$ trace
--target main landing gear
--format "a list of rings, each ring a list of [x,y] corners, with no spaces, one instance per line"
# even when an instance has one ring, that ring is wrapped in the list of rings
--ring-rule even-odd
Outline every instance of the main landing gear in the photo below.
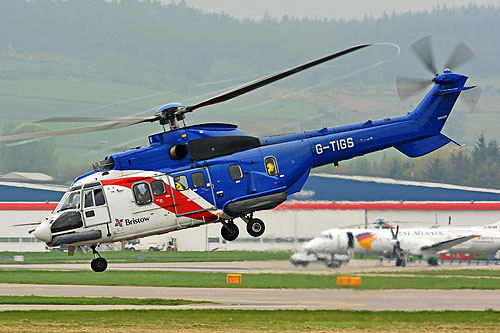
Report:
[[[253,218],[253,213],[243,216],[241,216],[242,220],[246,222],[247,226],[247,230],[248,234],[254,237],[259,237],[264,233],[265,229],[265,225],[263,221],[257,218]],[[224,239],[228,241],[234,241],[238,237],[239,233],[239,229],[232,219],[228,221],[223,223],[221,230],[221,234]]]
[[[106,270],[107,268],[107,263],[106,259],[102,258],[96,249],[96,245],[92,245],[91,247],[94,257],[94,258],[91,262],[91,267],[93,271],[98,272],[102,272]]]

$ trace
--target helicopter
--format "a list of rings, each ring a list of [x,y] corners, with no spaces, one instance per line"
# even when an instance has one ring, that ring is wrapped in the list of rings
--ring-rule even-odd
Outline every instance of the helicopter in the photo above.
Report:
[[[412,46],[418,57],[433,74],[433,78],[422,81],[407,79],[398,80],[398,94],[403,98],[422,90],[428,85],[435,84],[417,107],[407,115],[349,125],[258,138],[241,131],[235,124],[209,123],[185,126],[186,115],[202,107],[224,102],[269,84],[323,63],[368,47],[373,44],[361,44],[287,70],[261,78],[191,106],[169,103],[159,108],[153,116],[141,117],[107,117],[95,118],[55,117],[45,121],[60,122],[99,121],[107,123],[77,128],[0,136],[0,142],[27,140],[52,136],[101,131],[150,122],[159,122],[164,131],[149,136],[149,145],[106,156],[104,160],[94,163],[93,171],[76,178],[51,215],[31,230],[36,238],[53,247],[67,244],[69,256],[89,245],[94,257],[90,267],[96,272],[106,271],[108,264],[96,249],[99,244],[130,240],[213,223],[222,223],[221,234],[226,241],[234,241],[239,236],[239,228],[233,221],[238,218],[245,222],[248,235],[260,237],[265,231],[265,223],[254,215],[258,211],[272,209],[284,202],[291,195],[300,191],[313,168],[342,161],[383,149],[394,147],[409,157],[422,156],[454,141],[440,132],[460,93],[474,87],[464,87],[468,77],[450,71],[474,56],[462,42],[454,52],[442,73],[437,72],[430,53],[430,37],[424,37]]]

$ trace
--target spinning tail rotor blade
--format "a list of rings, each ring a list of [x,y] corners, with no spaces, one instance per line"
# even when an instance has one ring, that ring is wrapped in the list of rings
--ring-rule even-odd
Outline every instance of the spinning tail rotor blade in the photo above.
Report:
[[[475,88],[467,90],[461,93],[460,98],[460,100],[464,102],[466,104],[470,111],[472,111],[476,106],[479,100],[482,93],[482,91],[481,87],[475,87]]]
[[[201,107],[223,102],[239,96],[261,87],[282,79],[325,62],[350,53],[361,49],[371,45],[369,44],[362,44],[327,56],[288,70],[270,75],[256,80],[234,89],[208,99],[192,106],[188,106],[180,113],[185,113],[193,111]]]
[[[426,79],[417,79],[402,77],[398,77],[396,80],[397,88],[397,92],[400,99],[404,100],[417,94],[426,88],[431,84],[432,84],[432,80]]]
[[[445,68],[449,69],[453,71],[455,70],[463,64],[475,58],[475,55],[471,49],[464,43],[463,42],[459,42],[446,63]]]
[[[434,75],[439,72],[438,71],[435,65],[434,60],[431,44],[431,36],[426,36],[417,41],[411,45],[412,50],[413,50],[418,58],[427,69]]]

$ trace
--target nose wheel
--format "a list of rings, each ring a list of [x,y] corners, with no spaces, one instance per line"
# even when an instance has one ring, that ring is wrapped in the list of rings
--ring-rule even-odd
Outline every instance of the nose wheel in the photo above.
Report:
[[[94,272],[102,272],[106,270],[107,268],[107,263],[106,259],[101,257],[97,250],[95,249],[96,245],[92,245],[91,248],[93,252],[94,258],[91,262],[91,267]]]

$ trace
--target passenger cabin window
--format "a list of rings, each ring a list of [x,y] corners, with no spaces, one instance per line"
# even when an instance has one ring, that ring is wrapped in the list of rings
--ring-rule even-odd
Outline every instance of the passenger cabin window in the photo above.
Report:
[[[205,176],[203,172],[195,172],[191,174],[191,178],[194,188],[198,188],[206,186],[206,181]]]
[[[181,176],[176,176],[174,177],[174,181],[175,189],[179,191],[183,191],[188,189],[189,187],[187,177],[184,175],[179,175]]]
[[[238,164],[233,164],[235,165],[230,165],[228,168],[229,175],[232,180],[238,180],[243,178],[243,174],[241,166]]]
[[[133,191],[136,203],[139,205],[144,205],[148,204],[152,202],[152,197],[150,189],[147,182],[142,182],[134,185],[133,186]]]
[[[154,180],[156,181],[152,181],[151,184],[152,190],[154,195],[157,196],[164,195],[166,192],[166,188],[164,182],[161,180]]]
[[[266,170],[268,175],[272,176],[276,176],[279,174],[277,162],[275,157],[271,156],[267,157],[264,159]]]

